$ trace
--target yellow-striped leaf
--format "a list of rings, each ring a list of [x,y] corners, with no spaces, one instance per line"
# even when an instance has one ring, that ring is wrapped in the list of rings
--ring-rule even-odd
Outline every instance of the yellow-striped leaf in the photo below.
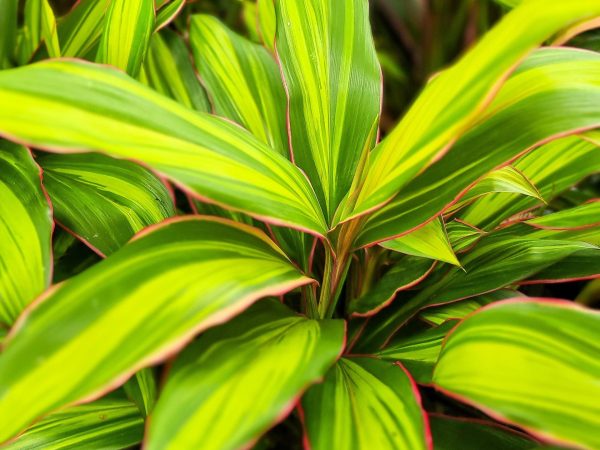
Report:
[[[112,0],[105,18],[105,23],[96,61],[112,65],[125,71],[133,77],[137,77],[147,49],[151,35],[154,29],[155,15],[154,0]]]
[[[58,34],[61,45],[62,55],[66,57],[78,57],[91,59],[95,58],[96,49],[103,31],[105,22],[104,18],[112,0],[80,0],[74,4],[73,9],[63,18],[58,21]]]
[[[382,242],[380,245],[385,248],[402,253],[441,261],[460,266],[460,263],[457,258],[451,245],[443,223],[441,219],[437,218],[414,231],[401,237],[395,239]]]
[[[591,227],[600,226],[600,200],[594,200],[576,207],[556,212],[551,214],[528,220],[526,223],[538,228],[556,230],[563,230],[587,228]]]
[[[259,32],[264,46],[274,53],[275,47],[276,21],[275,9],[273,0],[257,0],[258,24]]]
[[[140,160],[198,195],[217,203],[281,224],[290,225],[317,233],[325,233],[326,225],[313,191],[302,172],[241,128],[218,118],[192,111],[155,92],[114,69],[83,62],[69,61],[48,61],[0,72],[0,127],[1,132],[41,148],[62,152],[103,151],[113,156]]]
[[[21,64],[27,63],[38,48],[42,40],[44,41],[49,57],[61,57],[61,52],[58,37],[56,20],[52,9],[47,0],[28,0],[25,2],[23,35],[19,51],[19,60]]]
[[[352,212],[346,216],[355,216],[371,210],[392,197],[424,168],[446,149],[477,120],[479,114],[493,96],[494,91],[516,64],[534,48],[558,31],[580,21],[600,15],[600,3],[595,0],[575,0],[567,2],[560,0],[528,0],[513,10],[483,37],[481,41],[455,64],[432,80],[399,124],[373,153],[367,172],[367,176]],[[514,31],[527,29],[527,33],[519,33]],[[490,151],[485,145],[481,151]]]
[[[402,366],[372,358],[342,358],[327,374],[323,383],[316,385],[309,389],[302,400],[308,447],[317,450],[343,449],[348,450],[419,450],[432,449],[429,427],[420,404],[420,397],[415,384]]]
[[[127,395],[137,406],[141,414],[145,417],[149,416],[153,411],[158,395],[158,390],[156,376],[152,367],[147,367],[136,372],[123,386],[123,388]]]
[[[179,350],[200,331],[227,320],[262,296],[279,294],[311,281],[300,273],[271,241],[258,230],[221,219],[187,218],[164,224],[140,236],[109,257],[50,291],[41,302],[18,322],[9,338],[5,340],[0,366],[0,443],[15,436],[37,418],[65,405],[99,396],[104,392],[121,384],[138,369],[160,361]]]
[[[331,220],[339,203],[349,190],[363,154],[369,151],[375,142],[380,107],[381,87],[380,70],[372,39],[369,21],[367,0],[309,0],[302,2],[294,0],[276,1],[277,27],[276,45],[289,98],[290,138],[294,160],[306,173],[313,185],[327,218]]]
[[[175,215],[175,208],[168,189],[162,181],[146,169],[130,161],[118,160],[99,154],[89,153],[68,155],[48,154],[41,155],[38,160],[44,172],[44,183],[54,207],[55,219],[63,226],[74,233],[93,249],[102,255],[108,255],[117,250],[141,229]]]
[[[592,449],[600,447],[600,436],[595,432],[600,426],[598,399],[600,395],[600,363],[596,357],[600,352],[600,316],[598,312],[575,306],[569,302],[542,300],[509,300],[486,307],[463,321],[446,341],[434,372],[434,383],[439,389],[480,408],[496,418],[515,424],[539,436]]]
[[[34,425],[12,442],[1,447],[5,450],[40,450],[89,449],[126,449],[140,443],[143,437],[144,421],[137,408],[134,404],[126,400],[114,399],[102,399],[91,403],[70,407],[50,415]]]
[[[171,30],[167,29],[153,34],[143,68],[144,82],[155,90],[174,99],[185,106],[189,108],[204,112],[210,112],[211,108],[205,92],[196,74],[186,45],[181,37]]]
[[[151,450],[200,448],[210,450],[246,448],[275,423],[285,418],[295,405],[298,398],[308,385],[321,378],[339,356],[344,346],[345,328],[342,320],[315,321],[297,315],[276,300],[265,300],[258,303],[244,313],[223,326],[210,330],[178,357],[157,405],[148,434],[147,448]]]
[[[0,140],[0,324],[11,325],[24,308],[49,286],[51,278],[51,238],[53,226],[50,207],[40,182],[40,170],[25,147]]]
[[[262,46],[252,43],[229,29],[214,17],[206,15],[196,15],[191,18],[190,41],[196,65],[214,105],[215,113],[231,119],[241,124],[259,139],[282,155],[289,156],[286,122],[286,98],[278,67],[273,57]]]
[[[174,20],[185,5],[186,0],[173,0],[162,6],[157,12],[155,24],[155,31],[160,30],[168,25]]]

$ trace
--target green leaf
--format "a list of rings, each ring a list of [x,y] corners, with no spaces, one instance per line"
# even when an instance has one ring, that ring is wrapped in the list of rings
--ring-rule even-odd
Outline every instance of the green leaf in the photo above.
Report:
[[[18,7],[18,0],[0,0],[0,11],[3,11],[0,15],[0,70],[11,67],[12,63],[12,55],[15,45],[15,40],[17,33]]]
[[[11,336],[7,339],[0,364],[0,442],[11,438],[37,418],[67,404],[96,397],[122,383],[137,370],[162,360],[180,349],[198,333],[233,316],[261,297],[280,294],[312,280],[301,275],[273,243],[258,230],[221,219],[191,217],[163,224],[137,238],[109,257],[51,290],[44,301],[18,322]]]
[[[246,312],[225,325],[209,331],[182,353],[174,365],[153,415],[147,443],[147,449],[178,449],[187,448],[218,449],[247,447],[275,423],[285,418],[295,405],[298,397],[307,387],[321,377],[339,356],[343,348],[345,331],[344,322],[339,320],[317,321],[296,315],[286,307],[274,300],[259,302]]]
[[[483,309],[463,321],[449,337],[445,344],[434,372],[434,384],[440,389],[487,412],[497,418],[517,425],[541,437],[592,448],[600,447],[600,437],[591,431],[600,428],[600,417],[597,399],[600,395],[598,380],[600,364],[594,356],[600,352],[600,313],[576,307],[572,303],[546,300],[534,301],[517,300],[500,302]]]
[[[537,228],[555,230],[562,230],[577,229],[600,226],[600,200],[595,200],[579,206],[547,215],[528,220],[524,222]]]
[[[308,444],[314,450],[344,449],[349,450],[368,450],[376,448],[380,450],[395,450],[400,449],[423,450],[432,448],[427,421],[421,408],[419,393],[414,383],[400,365],[396,365],[372,358],[342,358],[327,374],[323,383],[310,388],[302,400]]]
[[[149,50],[146,56],[143,73],[146,79],[145,83],[157,91],[176,100],[188,108],[204,112],[210,112],[211,108],[205,92],[196,74],[186,45],[181,37],[171,30],[166,29],[158,33],[154,33],[151,39]]]
[[[114,159],[100,154],[89,153],[68,155],[48,154],[41,155],[38,160],[44,171],[44,184],[53,203],[55,219],[63,226],[77,235],[88,245],[102,256],[111,254],[122,246],[137,232],[141,229],[175,215],[175,208],[168,189],[162,181],[146,169],[132,162]]]
[[[306,173],[315,189],[327,218],[331,220],[338,205],[349,190],[362,157],[374,145],[380,109],[381,89],[380,70],[371,34],[367,0],[349,0],[342,2],[334,0],[309,0],[302,2],[294,0],[276,1],[277,28],[276,45],[289,100],[290,141],[294,160]]]
[[[53,226],[51,208],[43,191],[40,180],[40,169],[35,163],[29,151],[25,147],[0,140],[0,218],[0,273],[0,324],[11,325],[24,308],[49,286],[52,274],[51,238]]]
[[[479,450],[483,449],[492,450],[525,450],[537,448],[539,444],[524,434],[490,421],[447,416],[436,414],[429,414],[429,421],[432,435],[436,450]]]
[[[155,32],[162,29],[171,23],[177,16],[185,5],[185,0],[172,0],[166,4],[161,7],[157,14],[155,25]]]
[[[416,381],[420,383],[430,383],[431,381],[434,366],[437,360],[444,339],[449,332],[457,324],[458,320],[449,320],[439,326],[405,337],[393,340],[383,349],[374,354],[382,360],[393,362],[400,361],[407,369]]]
[[[232,119],[246,128],[260,140],[284,156],[289,156],[286,122],[286,98],[278,67],[272,55],[261,46],[253,43],[231,31],[216,18],[208,15],[196,15],[191,18],[190,42],[197,68],[212,99],[216,114]]]
[[[89,55],[97,46],[103,31],[105,22],[104,18],[108,8],[112,0],[81,0],[76,2],[69,14],[63,18],[58,23],[58,34],[62,49],[62,55],[66,57],[82,57],[91,56],[92,60],[96,55]]]
[[[291,225],[317,233],[325,233],[326,226],[313,191],[302,172],[238,126],[208,115],[191,111],[110,68],[76,61],[47,61],[20,68],[0,72],[0,103],[5,105],[0,111],[0,132],[38,147],[63,152],[74,152],[82,149],[105,152],[113,156],[143,161],[159,172],[168,176],[182,186],[207,199],[279,224]]]
[[[574,136],[556,140],[543,146],[524,156],[515,163],[515,167],[526,175],[536,186],[545,199],[550,200],[571,186],[590,175],[600,171],[600,152],[595,144],[584,140],[579,137]],[[493,194],[481,198],[460,214],[462,219],[486,229],[491,229],[497,226],[503,221],[516,214],[536,206],[540,203],[533,198],[504,194]]]
[[[382,242],[380,245],[385,248],[406,254],[428,258],[445,262],[458,266],[460,265],[451,245],[443,223],[441,219],[437,218],[410,233],[395,239]]]
[[[401,259],[370,289],[358,298],[353,298],[348,305],[348,312],[355,316],[370,316],[376,313],[388,305],[392,302],[397,292],[408,289],[416,285],[425,279],[436,263],[426,258],[408,256]]]
[[[262,41],[265,47],[274,53],[275,49],[276,23],[276,16],[274,2],[271,0],[257,0],[258,18],[258,26]]]
[[[494,91],[516,64],[533,49],[556,32],[580,21],[600,15],[600,4],[595,0],[574,0],[569,2],[541,0],[530,0],[511,11],[493,28],[471,50],[449,69],[434,78],[415,102],[399,124],[372,154],[367,171],[367,175],[353,210],[346,218],[364,213],[388,200],[454,142],[472,124],[492,97]],[[484,145],[481,150],[486,152],[492,149]],[[527,33],[516,33],[515,30],[527,30]]]
[[[157,398],[158,394],[156,376],[152,367],[148,367],[138,371],[124,384],[123,388],[127,395],[137,406],[141,414],[145,417],[149,416],[153,411]]]
[[[485,234],[485,232],[458,219],[456,219],[446,224],[446,232],[451,245],[454,251],[457,252],[468,250],[473,245]]]
[[[362,243],[369,243],[404,234],[442,212],[458,201],[468,188],[492,170],[555,138],[600,126],[600,110],[592,106],[600,101],[600,80],[597,76],[600,66],[600,54],[581,50],[551,48],[534,53],[502,88],[495,100],[481,116],[480,122],[467,133],[440,159],[431,165],[401,190],[397,198],[371,216],[358,240]],[[468,223],[478,224],[466,219]]]
[[[8,450],[38,449],[43,450],[60,450],[69,448],[106,449],[125,449],[140,443],[142,439],[144,430],[144,421],[135,405],[127,400],[102,399],[91,403],[70,407],[59,412],[54,413],[35,424],[14,441],[1,448]]]
[[[101,40],[96,61],[112,65],[125,71],[133,77],[137,77],[147,49],[154,27],[155,17],[154,0],[112,0],[106,15],[104,29]]]
[[[60,57],[61,53],[58,38],[56,20],[52,9],[47,0],[28,0],[25,2],[24,19],[24,34],[20,45],[19,54],[19,63],[25,64],[29,61],[34,53],[38,48],[43,39],[50,57]]]
[[[524,174],[514,167],[510,166],[506,166],[493,171],[484,177],[463,196],[461,198],[457,206],[486,194],[501,192],[518,194],[528,196],[543,202],[545,201],[538,190],[535,186]]]

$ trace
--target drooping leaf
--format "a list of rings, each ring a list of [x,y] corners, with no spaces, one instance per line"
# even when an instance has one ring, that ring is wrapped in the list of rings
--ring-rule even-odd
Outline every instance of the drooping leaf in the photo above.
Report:
[[[32,426],[14,441],[1,448],[8,450],[59,450],[71,448],[104,449],[127,449],[141,442],[144,430],[144,421],[135,404],[125,400],[107,399],[101,399],[91,403],[70,407],[50,415]]]
[[[118,386],[137,370],[161,360],[180,349],[197,333],[238,313],[260,297],[278,294],[311,281],[299,273],[274,244],[256,229],[220,219],[187,218],[164,224],[137,238],[109,257],[50,291],[43,302],[20,320],[7,340],[0,362],[0,441],[13,437],[36,418],[72,402],[96,397],[105,390]]]
[[[514,66],[534,48],[556,32],[577,22],[600,15],[600,5],[594,0],[579,0],[567,2],[540,0],[530,0],[511,11],[493,28],[464,56],[455,64],[432,80],[398,125],[373,153],[364,183],[352,212],[346,214],[346,218],[366,212],[391,198],[418,173],[446,149],[477,119],[479,113],[491,99],[494,91]],[[526,29],[528,33],[515,33],[515,29]],[[483,146],[482,151],[490,151],[491,147]]]
[[[302,173],[288,161],[268,148],[251,135],[235,125],[209,115],[191,111],[110,68],[76,61],[48,61],[0,72],[0,101],[4,106],[0,111],[0,131],[41,148],[64,152],[73,152],[81,149],[103,151],[113,156],[140,160],[199,195],[218,203],[282,224],[289,224],[318,233],[324,233],[326,226],[313,191]],[[70,86],[57,91],[56,86]]]
[[[102,255],[109,255],[126,243],[134,234],[147,226],[157,223],[176,214],[168,189],[161,180],[146,169],[132,162],[111,158],[100,154],[88,153],[68,155],[49,154],[41,155],[38,160],[44,171],[44,184],[52,201],[56,220],[62,225],[76,234],[88,245]]]
[[[96,56],[93,50],[97,47],[104,28],[104,17],[112,0],[81,0],[75,3],[71,11],[63,18],[58,23],[58,34],[61,45],[62,55],[66,57],[89,57],[93,59]]]
[[[371,35],[367,0],[349,0],[342,2],[331,0],[308,0],[300,3],[295,0],[282,0],[275,3],[277,22],[276,45],[289,100],[290,143],[294,160],[306,173],[315,189],[326,216],[330,221],[342,198],[349,192],[361,158],[375,143],[380,104],[381,90],[380,70]]]
[[[155,15],[154,0],[111,0],[105,19],[105,23],[96,61],[112,65],[125,71],[133,77],[137,77],[147,49],[151,35],[154,29]]]
[[[24,308],[48,287],[51,281],[52,267],[51,238],[53,226],[50,206],[42,189],[40,178],[40,170],[33,160],[29,151],[25,147],[0,140],[0,324],[11,325]]]
[[[535,227],[544,229],[561,230],[587,228],[596,226],[600,226],[600,200],[595,200],[576,207],[532,219],[526,221],[526,223]]]
[[[516,158],[526,152],[552,139],[600,126],[600,110],[594,107],[596,95],[600,102],[600,80],[597,76],[600,65],[600,55],[594,52],[566,49],[546,49],[534,53],[511,79],[506,82],[494,101],[484,113],[478,124],[467,133],[441,158],[405,186],[394,200],[371,216],[358,239],[362,245],[401,235],[438,215],[459,200],[469,187],[490,171]],[[466,218],[468,223],[478,224]]]
[[[156,376],[152,367],[148,367],[140,370],[133,375],[123,386],[124,390],[129,398],[136,404],[143,417],[149,416],[152,412],[156,402],[158,395]]]
[[[432,435],[436,450],[479,450],[483,449],[492,450],[522,450],[537,449],[539,444],[524,434],[507,427],[502,426],[490,421],[447,416],[438,414],[429,414],[429,421]]]
[[[216,114],[232,119],[246,128],[260,140],[284,156],[289,156],[286,122],[286,98],[278,67],[272,56],[261,46],[249,41],[230,30],[213,16],[203,15],[196,15],[191,18],[190,40],[196,66],[213,101]]]
[[[414,231],[396,239],[385,241],[380,244],[384,248],[407,254],[441,261],[460,266],[460,263],[457,258],[450,242],[443,223],[440,218],[431,221]]]
[[[400,361],[407,369],[415,380],[420,383],[427,383],[431,382],[433,372],[433,368],[436,362],[444,339],[451,329],[459,322],[451,319],[438,326],[410,336],[393,340],[383,349],[374,354],[383,360],[391,362]]]
[[[421,408],[418,390],[402,366],[371,358],[342,358],[327,374],[323,383],[311,387],[302,399],[302,405],[309,448],[316,450],[345,449],[352,450],[369,450],[375,448],[382,450],[395,450],[400,449],[423,450],[432,448],[427,421]]]
[[[550,200],[571,186],[593,173],[600,172],[600,153],[596,145],[578,137],[566,137],[545,145],[524,156],[515,163],[515,167],[524,173],[536,186],[545,200]],[[532,198],[505,194],[492,194],[479,199],[459,215],[467,222],[491,230],[505,220],[516,214],[536,206],[539,202]]]
[[[154,32],[161,30],[174,20],[185,5],[185,0],[173,0],[168,3],[164,5],[157,11]]]
[[[386,306],[393,300],[396,292],[411,288],[421,282],[431,271],[435,263],[427,258],[408,256],[401,259],[370,289],[361,296],[350,301],[348,305],[348,312],[356,316],[369,316],[376,313]]]
[[[597,399],[600,394],[598,382],[600,364],[595,356],[600,352],[600,313],[578,307],[569,302],[509,300],[486,307],[463,321],[449,337],[444,346],[434,373],[434,383],[439,389],[484,410],[495,417],[518,425],[540,436],[592,448],[600,447],[600,438],[592,430],[600,428],[600,417]]]
[[[145,82],[157,91],[176,100],[180,103],[189,108],[204,112],[209,112],[211,108],[205,92],[196,74],[186,45],[181,37],[171,30],[166,29],[158,33],[154,33],[151,39],[149,50],[146,56],[143,73],[146,78]]]
[[[277,301],[264,300],[227,324],[209,331],[182,353],[175,364],[153,415],[147,443],[148,450],[195,448],[210,449],[239,448],[247,446],[254,441],[275,422],[282,420],[295,405],[298,397],[307,386],[322,377],[341,352],[344,344],[344,322],[339,320],[315,321],[299,316]]]

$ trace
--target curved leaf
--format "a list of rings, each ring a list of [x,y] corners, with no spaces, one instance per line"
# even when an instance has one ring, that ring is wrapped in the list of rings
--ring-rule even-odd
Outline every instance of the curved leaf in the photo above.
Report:
[[[289,99],[289,115],[290,141],[294,160],[306,173],[315,189],[327,218],[331,220],[338,205],[349,190],[362,157],[375,143],[381,97],[381,74],[370,30],[367,0],[308,0],[301,2],[294,0],[282,0],[275,3],[277,22],[276,47]]]
[[[307,386],[321,377],[343,350],[345,330],[343,321],[337,320],[320,321],[310,320],[298,315],[276,301],[260,301],[243,314],[224,325],[209,331],[182,353],[174,365],[156,408],[148,435],[147,449],[180,449],[187,448],[218,449],[247,447],[274,423],[283,419],[295,405],[298,397]]]
[[[102,255],[111,254],[122,246],[137,232],[141,229],[175,215],[175,208],[167,187],[154,175],[146,169],[132,162],[114,159],[100,154],[83,154],[63,155],[49,154],[41,155],[38,160],[44,171],[44,184],[52,201],[56,220],[62,225],[82,238],[85,243]]]
[[[278,67],[272,56],[262,46],[252,43],[229,29],[214,17],[206,15],[196,15],[191,18],[190,40],[196,66],[213,101],[216,114],[229,118],[241,124],[260,140],[284,156],[289,156],[286,122],[286,98]]]
[[[133,77],[137,76],[144,58],[154,26],[155,17],[154,0],[112,0],[105,19],[105,25],[97,55],[96,61],[112,65],[125,71]]]
[[[577,22],[600,15],[600,4],[594,0],[576,0],[565,2],[558,0],[530,0],[511,11],[474,46],[471,50],[449,69],[434,78],[425,89],[396,128],[374,151],[367,172],[367,176],[361,189],[353,212],[345,218],[364,213],[388,200],[446,149],[477,119],[480,112],[493,96],[495,90],[515,65],[533,49],[556,32]],[[515,30],[524,30],[528,33],[516,33]],[[483,151],[490,150],[484,145]]]
[[[528,220],[524,222],[537,228],[556,230],[562,230],[577,229],[600,226],[600,200],[595,200],[579,206],[565,210],[555,212],[555,213]]]
[[[147,367],[136,372],[123,386],[123,388],[127,395],[137,406],[144,418],[151,414],[156,402],[158,396],[157,381],[153,368]]]
[[[11,325],[24,308],[49,286],[52,274],[52,260],[51,239],[53,227],[51,208],[43,191],[40,180],[40,170],[26,148],[4,141],[0,142],[0,324]]]
[[[209,115],[191,111],[110,68],[76,61],[49,61],[0,72],[0,101],[4,106],[0,111],[0,132],[38,147],[63,152],[74,152],[81,149],[103,151],[113,156],[140,160],[205,198],[277,223],[293,225],[317,233],[324,233],[326,226],[313,191],[303,174],[288,161],[268,148],[240,127]]]
[[[107,449],[125,449],[140,443],[143,437],[144,421],[134,403],[124,400],[116,400],[102,399],[91,403],[71,407],[50,415],[34,425],[13,442],[1,447],[6,450],[60,450],[70,448]]]
[[[157,13],[156,18],[154,30],[155,32],[165,27],[174,20],[185,5],[185,0],[173,0],[164,5],[163,5]]]
[[[600,395],[598,380],[600,364],[595,356],[600,353],[600,313],[576,307],[570,302],[509,300],[488,306],[463,321],[449,337],[444,346],[434,373],[434,383],[439,389],[483,409],[495,417],[518,425],[540,436],[592,448],[600,447],[600,436],[590,431],[600,428],[600,411],[597,399]]]
[[[262,296],[278,294],[311,281],[299,273],[266,236],[252,228],[215,218],[187,218],[164,224],[132,241],[110,257],[60,285],[45,295],[46,299],[19,321],[6,341],[0,364],[0,442],[15,435],[36,418],[66,404],[96,397],[105,390],[118,385],[137,370],[161,360],[178,350],[197,333],[236,314]]]
[[[90,56],[97,46],[103,31],[105,22],[104,18],[112,0],[81,0],[75,3],[71,11],[63,18],[58,23],[58,34],[61,45],[62,55],[66,57],[83,57]],[[91,55],[92,59],[96,55]]]
[[[61,53],[58,38],[56,20],[52,9],[47,0],[26,0],[24,10],[24,35],[19,47],[19,58],[21,64],[26,64],[38,48],[43,39],[50,57],[60,57]]]
[[[421,407],[419,393],[414,383],[401,366],[370,358],[342,358],[327,374],[323,383],[311,387],[302,399],[302,404],[309,448],[316,450],[344,449],[349,450],[370,450],[374,448],[381,450],[423,450],[432,448],[427,419]]]
[[[414,179],[400,192],[397,198],[371,216],[358,239],[358,245],[365,245],[408,232],[446,209],[461,198],[467,189],[490,171],[516,158],[525,152],[555,138],[600,126],[600,110],[594,106],[600,99],[600,80],[597,75],[600,69],[600,53],[567,49],[547,49],[534,54],[504,86],[483,116],[482,121],[467,133],[441,158]]]

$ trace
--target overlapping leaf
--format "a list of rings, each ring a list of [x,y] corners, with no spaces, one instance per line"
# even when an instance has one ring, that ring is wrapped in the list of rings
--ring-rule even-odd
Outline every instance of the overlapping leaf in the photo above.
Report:
[[[227,324],[209,331],[182,353],[175,364],[157,406],[148,435],[147,449],[171,449],[194,448],[211,449],[240,448],[254,441],[275,422],[284,418],[294,406],[298,397],[307,386],[322,376],[341,353],[344,343],[344,322],[339,320],[315,321],[299,316],[276,301],[265,300],[260,302]]]
[[[49,286],[52,268],[51,237],[53,226],[51,215],[51,209],[43,191],[40,180],[40,171],[27,149],[21,146],[0,140],[0,324],[11,325],[24,308]]]
[[[44,184],[52,201],[56,220],[62,225],[76,234],[100,254],[107,255],[117,250],[137,232],[145,227],[159,222],[175,214],[174,206],[168,190],[162,181],[146,169],[132,162],[114,159],[100,154],[87,154],[65,155],[50,154],[42,155],[38,160],[44,171]]]
[[[61,45],[62,55],[69,57],[79,57],[91,59],[95,58],[98,45],[105,23],[104,18],[112,0],[81,0],[75,3],[71,11],[63,18],[58,22],[58,34]]]
[[[432,448],[428,426],[421,408],[419,394],[413,382],[401,366],[371,358],[342,358],[327,374],[323,383],[313,386],[302,399],[302,405],[308,443],[314,450],[345,449],[353,450],[377,448],[383,450],[409,449],[416,450]]]
[[[275,295],[309,282],[260,231],[220,219],[204,219],[192,218],[166,224],[136,239],[108,258],[62,284],[47,294],[47,298],[21,320],[5,343],[0,365],[0,442],[14,436],[37,418],[72,402],[97,396],[104,390],[118,385],[138,369],[160,360],[179,349],[198,332],[226,320],[262,296]]]
[[[469,317],[450,335],[443,348],[434,373],[434,383],[441,389],[484,410],[494,416],[518,425],[541,436],[589,448],[598,448],[600,439],[596,433],[590,431],[600,428],[600,415],[597,401],[600,391],[597,380],[600,373],[600,364],[595,356],[600,352],[600,313],[576,307],[567,302],[533,301],[517,300],[496,303]]]
[[[289,162],[236,125],[208,115],[191,111],[110,68],[74,61],[48,61],[0,72],[0,102],[4,105],[0,113],[0,132],[42,148],[65,152],[81,150],[103,151],[114,156],[140,160],[205,198],[277,223],[290,225],[324,234],[326,226],[313,191],[303,174]],[[56,88],[69,85],[69,89]]]

